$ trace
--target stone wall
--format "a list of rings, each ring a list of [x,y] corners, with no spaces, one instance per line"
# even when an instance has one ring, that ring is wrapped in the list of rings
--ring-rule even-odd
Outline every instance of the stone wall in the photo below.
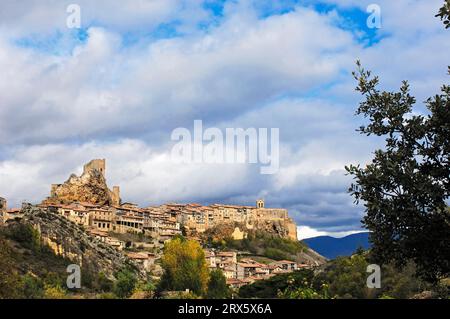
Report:
[[[104,159],[95,159],[84,165],[84,168],[83,173],[86,174],[91,172],[95,170],[99,171],[103,176],[106,176],[106,160]]]

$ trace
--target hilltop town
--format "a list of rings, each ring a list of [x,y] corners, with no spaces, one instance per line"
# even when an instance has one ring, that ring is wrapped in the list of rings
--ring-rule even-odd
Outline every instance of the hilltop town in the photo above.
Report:
[[[201,240],[203,235],[212,230],[227,226],[231,231],[226,235],[235,240],[241,240],[247,237],[250,232],[263,231],[274,236],[297,241],[297,228],[295,222],[289,218],[287,210],[279,208],[266,208],[264,200],[257,200],[255,206],[247,206],[216,204],[206,206],[194,203],[186,204],[170,203],[158,206],[142,207],[132,203],[122,202],[120,195],[120,187],[114,186],[111,191],[106,184],[106,161],[102,159],[95,159],[85,165],[81,176],[72,175],[64,184],[52,184],[49,197],[33,208],[60,216],[81,227],[92,240],[108,245],[123,253],[144,270],[160,276],[162,270],[158,263],[164,243],[178,234]],[[222,269],[229,285],[233,287],[239,287],[257,280],[270,278],[276,274],[294,271],[299,268],[316,266],[321,263],[311,258],[304,263],[287,260],[280,260],[265,264],[244,256],[238,251],[217,251],[209,247],[204,247],[208,265],[212,269]],[[7,209],[7,201],[0,198],[0,222],[4,224],[21,219],[29,209]],[[46,236],[46,240],[56,253],[66,256],[70,255],[54,234]]]

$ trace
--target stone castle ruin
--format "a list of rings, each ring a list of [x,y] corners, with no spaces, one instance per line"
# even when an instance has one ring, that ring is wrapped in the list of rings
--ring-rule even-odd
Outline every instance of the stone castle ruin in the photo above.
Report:
[[[50,197],[45,200],[44,204],[66,203],[77,202],[84,202],[92,204],[116,206],[120,205],[120,189],[118,186],[114,186],[112,190],[108,188],[105,177],[106,173],[106,159],[95,159],[84,165],[82,176],[77,176],[73,173],[70,177],[64,184],[53,184],[51,187]]]

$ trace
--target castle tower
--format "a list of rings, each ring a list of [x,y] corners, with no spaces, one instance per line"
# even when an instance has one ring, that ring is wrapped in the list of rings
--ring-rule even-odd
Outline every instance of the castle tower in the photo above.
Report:
[[[85,174],[90,172],[94,170],[95,170],[99,171],[105,178],[106,170],[106,160],[104,159],[95,159],[84,165],[84,169],[83,173]]]
[[[265,208],[265,203],[263,199],[259,199],[258,201],[257,199],[256,206],[258,209],[262,209]]]

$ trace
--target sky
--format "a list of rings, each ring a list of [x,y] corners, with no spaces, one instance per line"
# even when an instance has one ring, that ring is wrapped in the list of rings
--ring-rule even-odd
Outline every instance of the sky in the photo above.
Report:
[[[365,121],[353,114],[362,98],[354,89],[356,84],[351,75],[357,60],[380,77],[382,90],[397,90],[404,79],[410,80],[412,93],[418,101],[416,112],[426,112],[420,102],[435,94],[448,79],[446,75],[450,42],[441,22],[434,16],[442,4],[441,0],[375,0],[272,1],[232,0],[178,0],[68,1],[36,0],[18,1],[0,1],[0,196],[7,198],[10,206],[17,206],[24,201],[37,203],[49,195],[50,184],[64,182],[71,173],[81,174],[83,164],[94,158],[107,158],[107,178],[109,185],[120,185],[123,200],[145,206],[171,202],[223,203],[253,205],[257,198],[264,198],[268,207],[285,207],[299,226],[299,238],[330,234],[339,236],[360,231],[365,207],[355,205],[347,191],[352,179],[345,175],[345,165],[369,163],[374,150],[382,146],[382,140],[360,136],[355,130]],[[194,120],[202,120],[205,127],[226,128],[280,128],[280,167],[276,174],[262,175],[257,164],[222,164],[174,163],[171,159],[171,132],[178,127],[192,129]],[[75,3],[81,10],[81,28],[67,28],[68,6]],[[374,3],[380,7],[381,28],[369,28],[367,7]]]

